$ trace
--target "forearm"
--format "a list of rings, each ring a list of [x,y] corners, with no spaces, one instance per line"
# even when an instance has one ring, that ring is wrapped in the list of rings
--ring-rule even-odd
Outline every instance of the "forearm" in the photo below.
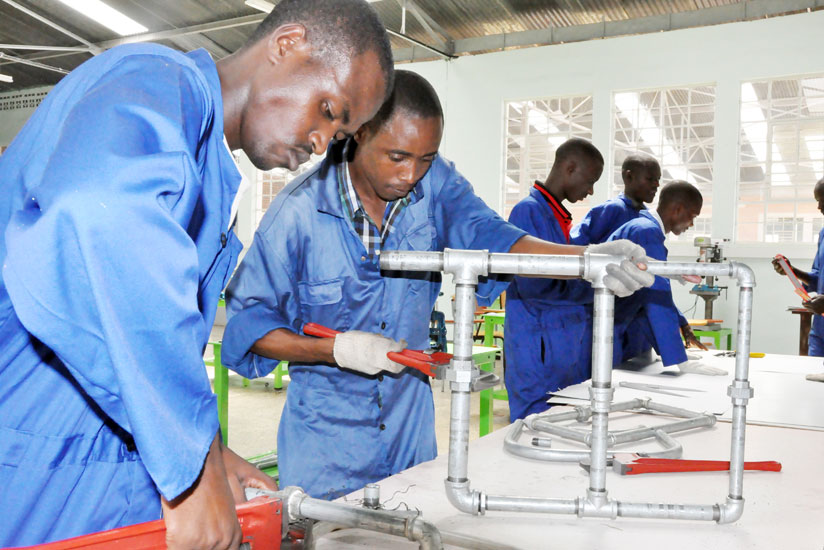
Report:
[[[335,364],[333,352],[335,338],[319,338],[303,336],[286,329],[277,329],[269,332],[264,336],[256,341],[251,350],[254,354],[272,359],[300,362],[319,362]]]
[[[812,286],[812,278],[809,272],[804,271],[799,269],[793,266],[792,269],[798,279],[805,285]]]
[[[574,245],[566,245],[545,241],[528,235],[521,238],[514,243],[508,252],[519,254],[536,254],[559,255],[582,255],[586,247]]]

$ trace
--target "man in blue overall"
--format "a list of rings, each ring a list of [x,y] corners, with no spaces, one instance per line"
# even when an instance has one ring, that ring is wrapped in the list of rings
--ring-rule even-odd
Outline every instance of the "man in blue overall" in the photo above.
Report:
[[[591,375],[591,354],[592,324],[591,320],[592,288],[586,281],[515,277],[507,291],[505,330],[505,354],[507,362],[505,374],[511,421],[549,409],[547,393],[588,379]],[[545,182],[535,182],[528,196],[514,206],[508,221],[534,236],[554,243],[569,244],[572,217],[563,203],[574,203],[592,194],[594,185],[601,175],[604,163],[602,155],[590,142],[575,137],[558,147],[552,168]]]
[[[803,302],[803,306],[814,313],[808,341],[808,356],[824,357],[824,305],[824,278],[820,274],[824,260],[824,229],[821,229],[818,240],[818,247],[811,270],[807,272],[790,265],[797,278],[802,282],[808,292],[818,293],[808,301]],[[816,183],[814,190],[814,197],[817,203],[819,211],[824,215],[824,177]],[[806,375],[807,380],[824,382],[824,373]],[[773,266],[779,274],[786,275],[777,260],[773,260]]]
[[[638,217],[641,211],[645,209],[644,203],[650,203],[654,201],[661,175],[660,166],[654,158],[639,154],[631,154],[622,162],[621,173],[625,191],[617,197],[591,208],[580,224],[573,227],[570,233],[570,243],[580,245],[598,244],[606,241],[613,232],[626,222]]]
[[[282,0],[242,49],[215,64],[204,50],[184,54],[155,44],[120,46],[91,59],[63,79],[46,98],[0,159],[0,519],[0,547],[36,544],[165,517],[168,548],[238,548],[241,536],[234,505],[243,500],[243,486],[275,487],[274,483],[221,444],[215,402],[202,360],[222,288],[232,272],[241,246],[232,229],[236,195],[242,179],[229,150],[243,149],[258,168],[295,167],[312,152],[323,152],[332,137],[353,132],[374,115],[391,89],[393,64],[388,39],[375,11],[361,0]]]
[[[622,359],[627,360],[652,348],[660,355],[664,366],[677,365],[681,371],[711,375],[725,375],[726,371],[688,359],[681,337],[682,333],[688,344],[696,339],[686,320],[674,304],[669,280],[656,275],[653,287],[643,289],[632,296],[616,300],[615,327],[616,341],[631,342],[645,342],[645,349],[634,348],[622,350]],[[700,214],[703,201],[700,191],[688,182],[677,180],[665,185],[661,190],[657,210],[643,210],[639,217],[624,224],[610,236],[610,240],[626,239],[643,246],[649,258],[667,261],[668,251],[664,243],[667,232],[678,235],[692,227],[694,219]],[[641,334],[626,334],[627,338],[622,338],[628,331],[635,331]],[[698,281],[689,277],[690,282]]]
[[[378,259],[382,250],[440,251],[445,248],[478,249],[500,252],[582,254],[582,247],[567,247],[540,241],[504,221],[475,195],[471,186],[438,151],[443,131],[443,114],[436,92],[423,77],[408,71],[396,71],[394,92],[375,117],[348,140],[333,144],[324,160],[280,192],[262,220],[252,246],[227,289],[229,321],[223,338],[222,362],[250,379],[268,374],[280,360],[289,360],[290,382],[278,432],[278,452],[281,484],[302,486],[311,496],[332,499],[436,456],[434,406],[427,376],[386,359],[389,350],[429,348],[429,317],[440,288],[440,273],[381,272]],[[653,278],[626,260],[609,281],[622,295],[650,282]],[[333,339],[317,339],[301,334],[306,322],[315,322],[344,332]],[[506,282],[491,279],[477,288],[480,300],[489,302],[506,287]],[[640,260],[636,245],[623,243],[617,253]]]

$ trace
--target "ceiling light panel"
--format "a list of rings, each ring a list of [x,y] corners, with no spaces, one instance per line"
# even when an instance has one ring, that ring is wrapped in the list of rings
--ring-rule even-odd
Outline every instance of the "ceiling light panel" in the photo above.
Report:
[[[127,36],[146,32],[149,30],[144,26],[99,0],[59,0],[60,2],[119,34],[121,36]]]

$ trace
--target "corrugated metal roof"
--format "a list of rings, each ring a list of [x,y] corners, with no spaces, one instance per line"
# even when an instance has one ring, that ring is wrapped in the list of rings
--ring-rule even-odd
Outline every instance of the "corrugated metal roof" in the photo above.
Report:
[[[439,45],[411,11],[407,11],[405,32],[409,37],[440,49],[449,41],[552,28],[559,29],[584,25],[624,21],[743,4],[740,0],[407,0],[409,6],[417,6],[448,36],[438,36]],[[97,43],[118,38],[113,32],[55,0],[0,0],[0,44],[21,44],[55,46],[78,46],[78,41],[61,33],[10,5],[16,3],[41,15],[92,43]],[[241,17],[261,14],[240,0],[174,0],[106,0],[108,4],[139,22],[153,32],[164,31]],[[218,58],[238,49],[253,31],[255,24],[171,38],[160,42],[185,51],[203,46]],[[14,84],[0,83],[0,92],[57,82],[63,76],[56,72],[0,60],[0,72],[13,76]],[[8,55],[35,60],[62,69],[70,70],[89,57],[89,53],[33,52],[6,48],[0,51]],[[373,4],[388,30],[401,31],[403,0],[378,0]],[[392,43],[397,50],[409,49],[409,41],[393,36]],[[774,14],[784,2],[773,2],[769,8]],[[786,4],[797,9],[798,1]],[[745,3],[750,6],[763,0]],[[808,3],[815,9],[815,1]]]

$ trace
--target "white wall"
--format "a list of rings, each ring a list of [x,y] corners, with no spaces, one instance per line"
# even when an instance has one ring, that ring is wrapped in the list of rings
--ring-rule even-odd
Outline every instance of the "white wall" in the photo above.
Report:
[[[715,84],[717,93],[712,232],[713,239],[733,238],[737,198],[736,193],[740,84],[746,80],[810,73],[824,73],[824,56],[820,56],[820,40],[824,24],[824,11],[785,17],[669,32],[508,51],[455,59],[399,65],[428,77],[440,94],[446,110],[446,128],[442,151],[474,185],[479,195],[496,210],[501,211],[504,101],[537,97],[592,94],[594,108],[593,141],[604,154],[610,152],[611,128],[611,95],[613,91],[710,83]],[[788,282],[774,274],[768,260],[779,251],[807,268],[816,252],[812,245],[782,245],[780,250],[768,245],[730,245],[724,250],[726,257],[746,262],[755,270],[758,282],[754,305],[753,350],[766,352],[798,353],[798,318],[785,311],[788,305],[799,303]],[[726,320],[725,325],[734,327],[737,313],[737,291],[733,288],[728,299],[717,300],[714,314]],[[671,243],[671,259],[694,261],[698,250],[687,243]],[[694,296],[688,294],[689,287],[675,288],[675,302],[685,309],[692,305]],[[596,203],[608,198],[607,169],[592,198]],[[698,317],[704,317],[700,301]]]

